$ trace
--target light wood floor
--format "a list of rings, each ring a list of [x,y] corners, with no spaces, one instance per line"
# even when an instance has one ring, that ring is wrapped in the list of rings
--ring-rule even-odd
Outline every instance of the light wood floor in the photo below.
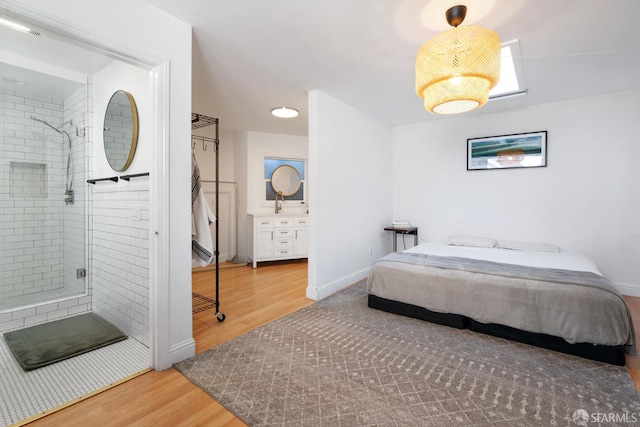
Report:
[[[94,426],[190,426],[244,426],[245,424],[175,370],[171,369],[160,372],[152,371],[83,401],[29,424],[30,427],[49,426],[79,427]],[[193,330],[197,353],[252,330],[260,326],[313,303],[305,297],[307,282],[307,260],[278,263],[261,263],[256,270],[249,266],[220,269],[220,311],[226,315],[225,322],[218,322],[212,309],[195,314],[193,318]],[[215,271],[193,273],[193,291],[213,299],[215,298]]]
[[[624,296],[623,297],[628,306],[632,316],[635,332],[635,341],[637,344],[637,349],[640,354],[640,298],[636,297]],[[640,393],[640,356],[626,356],[626,365],[637,389]]]
[[[190,382],[173,368],[162,372],[153,371],[29,424],[29,426],[85,426],[89,425],[114,426],[244,426],[245,424]],[[219,324],[211,310],[194,315],[193,327],[197,353],[247,332],[261,325],[311,304],[304,296],[307,282],[307,264],[304,260],[282,263],[264,263],[254,270],[250,266],[220,270],[220,311],[226,315],[226,320]],[[193,275],[193,286],[195,292],[214,298],[214,272],[200,272]],[[624,297],[633,315],[637,339],[640,328],[640,298]],[[627,365],[638,390],[640,390],[640,357],[627,357]]]

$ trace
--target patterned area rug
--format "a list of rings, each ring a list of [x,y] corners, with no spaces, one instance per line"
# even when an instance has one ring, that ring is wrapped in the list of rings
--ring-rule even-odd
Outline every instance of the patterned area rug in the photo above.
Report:
[[[179,371],[250,426],[513,426],[638,425],[640,421],[640,399],[626,369],[463,330],[458,330],[367,308],[366,284],[360,283],[331,297],[209,350],[175,366]]]

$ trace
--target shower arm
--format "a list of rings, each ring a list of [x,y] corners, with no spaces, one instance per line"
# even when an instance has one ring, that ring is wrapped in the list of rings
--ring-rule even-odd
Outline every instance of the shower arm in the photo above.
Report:
[[[45,120],[32,116],[30,116],[30,119],[41,123],[59,133],[63,136],[64,140],[66,136],[67,148],[67,161],[65,189],[67,191],[72,191],[73,187],[72,158],[72,146],[71,139],[69,135],[66,131],[59,129],[68,123],[73,124],[72,120],[67,121],[62,123],[60,126],[56,127],[51,124]]]
[[[66,136],[67,144],[67,148],[68,156],[67,160],[66,177],[66,191],[73,191],[73,181],[74,177],[73,175],[72,158],[72,154],[71,139],[69,135],[66,131],[60,131],[63,136],[63,140]]]

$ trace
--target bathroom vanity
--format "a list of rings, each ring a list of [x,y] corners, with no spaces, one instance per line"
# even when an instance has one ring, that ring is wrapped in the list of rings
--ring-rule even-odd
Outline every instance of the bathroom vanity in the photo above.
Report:
[[[257,262],[280,260],[308,258],[308,215],[302,214],[256,214],[249,216],[250,231],[249,242],[249,251],[252,257],[253,268],[257,268]]]

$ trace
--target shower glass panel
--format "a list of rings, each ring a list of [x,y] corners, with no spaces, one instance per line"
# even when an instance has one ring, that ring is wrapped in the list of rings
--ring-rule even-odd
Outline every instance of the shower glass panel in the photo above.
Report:
[[[87,101],[87,83],[69,80],[0,62],[0,313],[61,300],[86,293],[86,236],[85,145],[84,133]]]

